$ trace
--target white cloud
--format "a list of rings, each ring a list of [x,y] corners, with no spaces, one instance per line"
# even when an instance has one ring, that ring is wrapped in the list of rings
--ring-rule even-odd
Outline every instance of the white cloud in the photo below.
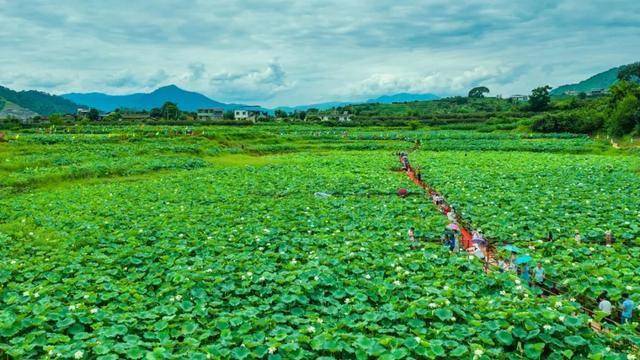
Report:
[[[528,92],[531,88],[546,83],[556,85],[585,78],[597,71],[638,60],[637,48],[640,44],[640,2],[631,0],[596,1],[566,0],[515,1],[507,0],[407,0],[403,1],[317,0],[302,1],[270,0],[185,0],[178,6],[171,0],[111,0],[105,3],[81,0],[0,0],[0,81],[20,89],[33,88],[63,92],[78,91],[104,91],[121,93],[148,90],[152,87],[174,82],[186,89],[203,92],[218,100],[257,102],[266,105],[287,104],[334,100],[336,96],[362,97],[369,93],[412,91],[444,93],[465,93],[467,86],[479,82],[490,82],[498,93]],[[16,79],[21,74],[33,75],[44,79]]]
[[[243,72],[225,72],[213,75],[210,79],[210,83],[213,87],[213,92],[224,95],[236,100],[248,101],[255,100],[267,100],[279,93],[290,89],[294,84],[286,80],[286,74],[281,65],[276,62],[272,62],[262,69],[254,69]]]

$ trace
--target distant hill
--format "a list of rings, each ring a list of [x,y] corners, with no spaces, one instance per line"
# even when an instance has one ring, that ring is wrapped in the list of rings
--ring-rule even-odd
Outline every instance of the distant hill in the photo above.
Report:
[[[138,110],[149,110],[153,108],[160,107],[167,101],[176,103],[181,110],[192,111],[202,108],[221,108],[226,110],[230,110],[242,108],[258,108],[260,107],[238,104],[227,104],[213,100],[199,93],[184,90],[174,85],[169,85],[158,89],[150,93],[138,93],[127,95],[110,95],[102,93],[74,93],[64,94],[60,96],[75,102],[104,111],[114,111],[116,108]]]
[[[428,93],[424,94],[399,93],[392,95],[385,95],[364,101],[357,101],[345,102],[337,101],[312,104],[287,107],[281,107],[275,108],[289,112],[298,111],[305,111],[312,108],[320,110],[325,110],[337,107],[366,103],[380,103],[387,104],[397,102],[427,101],[441,99],[436,95]]]
[[[391,95],[384,95],[377,98],[367,100],[366,103],[381,103],[385,104],[394,103],[404,102],[425,101],[436,100],[440,98],[439,96],[433,94],[427,93],[422,94],[402,93]]]
[[[7,101],[3,99],[0,99],[0,119],[4,119],[11,118],[22,120],[27,120],[32,118],[38,115],[38,114],[28,109],[22,107],[14,103]]]
[[[560,86],[552,90],[549,94],[556,96],[563,95],[566,91],[587,92],[600,89],[607,89],[617,81],[617,76],[622,66],[619,66],[608,70],[595,75],[587,79],[574,84],[569,84]]]
[[[65,114],[70,113],[74,113],[77,111],[78,105],[73,102],[62,97],[34,90],[22,91],[15,91],[0,85],[0,98],[4,99],[22,108],[30,110],[41,115],[49,115],[55,113],[61,113]]]
[[[337,101],[333,102],[329,102],[312,104],[295,106],[282,106],[275,109],[282,110],[287,112],[302,111],[306,111],[310,109],[326,110],[332,108],[354,104],[353,102],[340,102]]]

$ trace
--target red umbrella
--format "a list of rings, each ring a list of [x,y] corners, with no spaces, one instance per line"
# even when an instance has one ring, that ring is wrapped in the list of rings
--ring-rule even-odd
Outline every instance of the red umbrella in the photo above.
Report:
[[[398,196],[402,197],[403,198],[407,196],[408,194],[408,190],[404,188],[400,188],[397,192]]]

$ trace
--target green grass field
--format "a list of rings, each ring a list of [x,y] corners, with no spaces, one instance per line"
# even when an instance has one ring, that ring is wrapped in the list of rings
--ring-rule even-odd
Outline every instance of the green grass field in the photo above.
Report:
[[[581,311],[581,301],[607,289],[615,301],[626,291],[640,302],[638,263],[640,240],[640,162],[636,156],[584,136],[561,134],[534,135],[464,131],[270,125],[251,127],[76,127],[8,133],[9,142],[0,143],[0,328],[0,350],[12,358],[173,358],[366,359],[454,358],[469,359],[538,358],[624,359],[640,345],[637,323],[623,326],[605,325],[606,331],[594,331],[588,323],[602,316]],[[563,295],[543,297],[509,273],[483,273],[481,263],[467,256],[448,253],[438,241],[448,221],[399,169],[396,152],[410,149],[413,166],[420,167],[424,180],[438,189],[473,226],[482,229],[495,245],[515,243],[544,264],[548,274],[567,290]],[[413,249],[407,241],[407,228],[414,226],[422,245]],[[600,239],[609,228],[619,241],[606,247]],[[583,242],[576,245],[572,238],[575,228],[583,233]],[[540,242],[550,230],[556,235],[553,243]],[[403,199],[396,195],[398,188],[408,188],[409,196]]]

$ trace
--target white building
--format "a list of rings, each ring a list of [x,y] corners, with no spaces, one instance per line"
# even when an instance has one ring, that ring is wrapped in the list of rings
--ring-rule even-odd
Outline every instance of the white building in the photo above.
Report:
[[[224,110],[220,108],[204,108],[202,109],[198,109],[197,112],[197,116],[198,120],[205,121],[209,120],[222,119],[224,114]]]
[[[266,113],[256,110],[239,109],[234,111],[234,119],[237,120],[246,120],[255,121],[255,120],[264,118],[267,116]]]
[[[514,101],[527,101],[529,100],[529,96],[527,95],[513,95],[508,99],[510,99]]]

